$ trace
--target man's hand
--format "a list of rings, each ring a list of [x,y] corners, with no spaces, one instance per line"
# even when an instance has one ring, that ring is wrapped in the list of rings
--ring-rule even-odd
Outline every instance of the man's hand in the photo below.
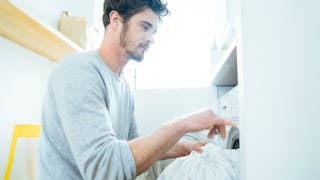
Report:
[[[207,144],[209,142],[181,142],[181,145],[184,151],[185,156],[186,155],[188,155],[193,151],[195,151],[199,153],[202,153],[202,151],[201,147]]]
[[[175,158],[178,157],[185,156],[189,155],[192,151],[195,151],[199,153],[202,153],[202,151],[201,147],[207,144],[209,142],[178,142],[166,153],[164,155],[161,159]]]
[[[181,147],[173,147],[181,144],[177,144],[178,140],[188,132],[194,132],[208,129],[210,131],[208,135],[209,138],[215,134],[220,133],[222,137],[226,138],[225,126],[228,125],[233,126],[237,125],[231,121],[228,121],[216,115],[210,110],[203,111],[191,114],[178,118],[175,120],[164,124],[158,129],[152,133],[146,136],[133,139],[129,143],[136,165],[137,169],[137,176],[143,172],[159,159],[182,156],[188,154],[193,150],[201,151],[198,146],[194,145],[184,145]]]
[[[228,126],[236,127],[235,123],[231,121],[229,121],[216,115],[212,110],[206,110],[198,112],[182,117],[177,120],[186,125],[186,132],[194,132],[204,130],[210,130],[208,136],[208,138],[214,137],[212,136],[216,134],[221,134],[222,138],[226,138],[226,133],[225,126],[230,125]]]

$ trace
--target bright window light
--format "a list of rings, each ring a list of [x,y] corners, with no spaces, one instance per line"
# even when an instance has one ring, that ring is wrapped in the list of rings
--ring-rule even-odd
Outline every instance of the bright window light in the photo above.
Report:
[[[211,69],[210,56],[210,50],[213,43],[215,32],[214,33],[213,12],[213,4],[211,0],[202,0],[196,1],[187,0],[183,1],[173,0],[168,0],[168,7],[172,14],[164,18],[162,23],[159,27],[158,32],[155,36],[155,42],[146,53],[143,62],[139,63],[129,63],[126,72],[130,71],[128,74],[131,86],[139,89],[179,88],[200,87],[210,86],[210,78],[209,73]]]
[[[174,88],[205,87],[210,85],[211,78],[209,74],[211,69],[210,52],[215,36],[214,19],[214,2],[211,0],[200,0],[196,1],[188,0],[167,0],[168,6],[171,13],[169,16],[163,18],[163,22],[159,26],[157,34],[155,36],[155,42],[145,54],[144,60],[140,63],[136,63],[132,61],[129,62],[124,71],[125,76],[133,89],[151,89]]]

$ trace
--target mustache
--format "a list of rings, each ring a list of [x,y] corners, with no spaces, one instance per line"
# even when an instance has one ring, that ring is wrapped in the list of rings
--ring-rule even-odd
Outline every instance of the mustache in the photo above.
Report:
[[[148,43],[141,43],[141,45],[140,43],[138,47],[144,48],[145,49],[149,49],[150,44]]]

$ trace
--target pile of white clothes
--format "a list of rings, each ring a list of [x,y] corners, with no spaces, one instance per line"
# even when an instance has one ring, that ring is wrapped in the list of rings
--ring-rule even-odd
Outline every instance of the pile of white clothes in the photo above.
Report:
[[[216,145],[209,143],[202,147],[203,153],[198,153],[194,151],[188,156],[178,158],[172,163],[168,166],[165,169],[158,178],[158,180],[240,180],[240,149],[235,150],[233,149],[224,149]]]

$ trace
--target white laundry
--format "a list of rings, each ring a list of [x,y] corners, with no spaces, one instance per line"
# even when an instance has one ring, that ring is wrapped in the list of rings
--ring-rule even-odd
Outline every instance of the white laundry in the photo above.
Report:
[[[193,151],[189,156],[178,158],[165,169],[159,176],[158,180],[208,180],[240,180],[240,150],[224,149],[211,143],[209,143],[203,147],[203,153],[198,153]]]

